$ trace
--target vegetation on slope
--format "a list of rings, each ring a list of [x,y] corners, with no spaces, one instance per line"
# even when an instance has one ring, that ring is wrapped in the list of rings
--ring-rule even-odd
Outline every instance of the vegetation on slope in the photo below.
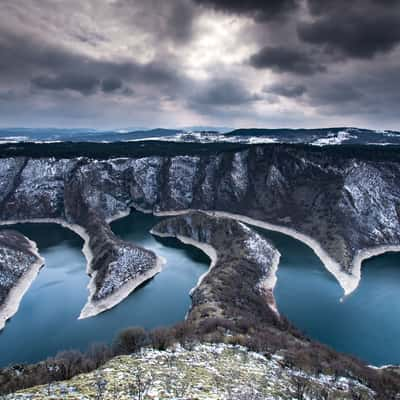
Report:
[[[200,400],[213,399],[241,400],[272,399],[362,399],[373,399],[373,392],[355,380],[339,377],[324,375],[309,376],[298,370],[286,367],[282,362],[282,357],[275,355],[269,358],[247,350],[239,346],[220,345],[197,345],[190,349],[185,349],[179,346],[163,351],[148,349],[130,356],[116,357],[101,368],[91,373],[78,376],[69,381],[50,384],[33,388],[7,397],[11,400],[54,398],[83,400],[96,399],[196,399]]]

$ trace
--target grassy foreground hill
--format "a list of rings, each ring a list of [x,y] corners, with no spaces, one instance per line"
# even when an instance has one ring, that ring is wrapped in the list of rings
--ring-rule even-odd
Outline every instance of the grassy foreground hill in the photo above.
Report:
[[[132,355],[115,357],[100,368],[90,373],[79,375],[68,381],[57,382],[28,389],[5,397],[8,400],[64,399],[77,400],[135,399],[139,400],[152,399],[216,399],[237,400],[280,399],[284,400],[295,399],[371,399],[375,397],[372,391],[356,381],[348,378],[321,374],[317,375],[308,375],[296,369],[286,366],[278,353],[268,358],[258,353],[247,351],[244,347],[222,344],[199,344],[187,349],[179,345],[163,351],[148,348]]]

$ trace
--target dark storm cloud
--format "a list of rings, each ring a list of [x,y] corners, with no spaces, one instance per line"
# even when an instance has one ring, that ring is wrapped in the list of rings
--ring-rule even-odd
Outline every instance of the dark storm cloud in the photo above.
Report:
[[[28,74],[34,70],[47,69],[60,69],[75,68],[77,63],[81,64],[84,60],[80,57],[75,56],[67,51],[48,45],[34,38],[20,35],[16,33],[2,31],[0,27],[0,77],[15,77],[20,78]]]
[[[307,0],[307,5],[311,14],[313,15],[336,14],[342,13],[342,15],[351,12],[360,12],[366,15],[373,13],[391,12],[398,11],[399,5],[398,0],[354,0],[350,1],[346,0]]]
[[[307,92],[302,100],[311,107],[317,115],[334,118],[340,118],[344,121],[359,121],[354,124],[379,128],[390,126],[394,129],[398,129],[399,125],[398,114],[398,105],[400,101],[400,71],[396,63],[386,65],[382,64],[378,67],[371,63],[364,65],[359,65],[355,68],[350,64],[336,75],[326,76],[324,80],[314,80],[309,83]]]
[[[92,94],[99,88],[100,81],[97,77],[89,75],[67,74],[62,74],[54,77],[44,76],[39,76],[32,79],[31,82],[36,88],[59,91],[57,90],[66,90],[66,89],[78,92],[84,95]]]
[[[203,124],[209,116],[214,123],[229,123],[232,117],[239,126],[243,117],[248,124],[274,121],[291,120],[287,107],[298,115],[314,115],[322,122],[325,115],[354,117],[374,112],[392,121],[398,121],[398,105],[400,101],[399,48],[400,38],[400,0],[230,0],[117,0],[100,2],[96,0],[70,0],[66,2],[55,2],[51,0],[2,0],[0,8],[0,123],[14,119],[19,122],[22,111],[30,124],[40,114],[43,122],[53,116],[67,122],[77,120],[100,125],[105,114],[110,120],[153,125],[165,120],[172,125],[182,118],[200,117]]]
[[[332,53],[336,52],[350,58],[369,58],[379,53],[387,52],[395,48],[400,42],[400,2],[389,0],[355,0],[350,2],[342,0],[335,1],[321,0],[308,0],[310,12],[317,18],[310,22],[299,24],[298,29],[299,37],[305,42],[315,45],[323,46],[328,51]]]
[[[304,50],[284,47],[277,47],[267,46],[251,56],[249,62],[254,68],[261,69],[267,68],[279,73],[288,72],[303,75],[310,75],[315,73],[324,71],[325,67],[320,64],[316,56],[308,53]]]
[[[23,124],[21,108],[26,107],[24,117],[30,126],[38,121],[65,121],[70,120],[73,125],[93,125],[101,126],[102,120],[115,118],[121,126],[135,118],[143,124],[157,124],[157,112],[161,112],[164,103],[179,97],[183,99],[184,89],[188,84],[185,72],[180,66],[179,57],[169,55],[176,43],[182,45],[193,36],[193,11],[198,7],[189,0],[158,1],[160,7],[151,8],[151,2],[132,2],[125,7],[115,6],[115,2],[103,3],[87,0],[58,3],[52,7],[52,3],[46,0],[11,0],[1,5],[0,20],[0,100],[3,104],[0,113],[0,125],[18,115],[18,124]],[[96,17],[88,13],[89,9],[96,10]],[[99,29],[113,25],[119,29]],[[149,52],[145,55],[139,53],[142,49]],[[68,22],[73,14],[75,23]],[[121,51],[115,51],[120,46]]]
[[[168,36],[179,42],[184,42],[188,40],[192,37],[193,33],[193,23],[195,15],[195,12],[190,1],[183,0],[171,3],[172,4],[171,11],[166,19],[165,28],[163,33],[167,32]]]
[[[299,2],[296,0],[251,0],[247,1],[239,0],[195,0],[196,3],[207,7],[211,7],[215,9],[226,13],[245,14],[254,17],[257,21],[262,21],[274,19],[290,13],[296,9]]]
[[[387,52],[395,48],[400,43],[400,17],[393,15],[384,15],[380,16],[368,15],[343,15],[340,19],[330,14],[329,16],[320,18],[314,22],[300,25],[298,30],[300,38],[304,41],[313,44],[325,46],[328,51],[338,51],[347,57],[368,58],[373,57],[375,54]]]
[[[347,103],[352,102],[359,102],[363,97],[362,92],[363,88],[358,88],[351,84],[350,82],[345,84],[339,82],[335,82],[329,85],[323,83],[318,86],[314,86],[310,91],[311,100],[314,104],[319,105],[336,105],[343,106]]]
[[[158,86],[163,89],[179,85],[180,79],[174,69],[166,64],[154,61],[146,63],[138,63],[133,60],[129,62],[124,61],[118,62],[102,61],[71,51],[42,42],[34,38],[11,35],[2,35],[0,42],[0,78],[17,79],[28,78],[36,88],[48,90],[60,90],[69,89],[86,94],[93,93],[98,87],[102,79],[104,92],[111,92],[113,87],[121,86],[121,79],[139,82],[141,85]],[[109,75],[113,76],[111,81]]]
[[[107,78],[102,81],[102,88],[103,92],[108,93],[113,92],[121,88],[122,88],[123,84],[120,78],[112,77],[111,78]]]
[[[263,91],[263,92],[277,95],[289,98],[294,98],[299,97],[306,93],[307,89],[304,85],[296,84],[285,83],[281,82],[283,83],[279,83],[269,86],[264,86]]]

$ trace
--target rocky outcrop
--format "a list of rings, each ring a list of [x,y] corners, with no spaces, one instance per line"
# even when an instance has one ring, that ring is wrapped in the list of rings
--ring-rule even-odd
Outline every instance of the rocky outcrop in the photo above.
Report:
[[[0,330],[3,328],[7,320],[13,316],[17,311],[21,300],[24,294],[36,276],[43,265],[45,261],[38,255],[36,244],[32,242],[20,233],[10,230],[2,230],[0,233]]]
[[[113,169],[113,165],[94,162],[90,164],[78,164],[65,185],[65,196],[64,194],[66,219],[83,227],[86,242],[84,251],[88,261],[88,272],[91,277],[89,285],[89,299],[80,314],[80,318],[91,317],[115,306],[132,292],[135,288],[161,271],[162,260],[152,252],[128,242],[124,242],[114,235],[107,221],[124,210],[125,204],[117,197],[122,197],[121,180],[112,176],[109,171]]]
[[[311,246],[348,293],[357,288],[362,260],[369,255],[398,248],[400,241],[400,227],[398,214],[400,205],[400,156],[393,148],[340,147],[336,148],[271,144],[265,145],[242,146],[237,149],[228,144],[202,145],[159,143],[135,144],[120,147],[97,144],[90,153],[98,152],[99,159],[82,157],[60,158],[40,158],[40,148],[45,153],[51,150],[47,145],[35,145],[34,151],[27,148],[19,149],[21,157],[0,159],[0,170],[7,193],[0,204],[0,216],[2,220],[33,218],[57,218],[87,228],[87,209],[93,212],[105,222],[134,206],[145,211],[159,213],[192,209],[211,210],[252,223],[293,235]],[[117,148],[119,153],[132,156],[113,158]],[[67,154],[84,152],[77,146]],[[23,153],[34,154],[36,158],[22,157]]]
[[[188,318],[193,321],[199,320],[205,316],[215,318],[219,317],[238,321],[252,318],[259,319],[264,322],[278,317],[273,294],[273,290],[276,280],[275,272],[279,261],[280,255],[270,242],[242,223],[231,219],[210,216],[203,212],[193,212],[173,217],[163,220],[152,229],[153,234],[164,237],[175,237],[185,243],[193,245],[203,250],[211,259],[210,271],[202,277],[191,293],[192,305]]]
[[[89,286],[90,293],[88,302],[83,309],[79,318],[87,318],[98,314],[115,306],[131,293],[135,288],[161,271],[162,264],[162,260],[152,252],[128,242],[124,242],[115,236],[108,224],[94,213],[89,218],[85,227],[89,238],[88,247],[90,263],[89,264],[89,272],[91,279]]]

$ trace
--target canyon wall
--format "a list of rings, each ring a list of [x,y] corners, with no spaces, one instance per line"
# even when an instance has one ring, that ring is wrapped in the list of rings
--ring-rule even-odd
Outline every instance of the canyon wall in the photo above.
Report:
[[[399,207],[400,203],[400,161],[386,156],[383,150],[377,155],[364,150],[348,152],[320,149],[272,144],[248,146],[238,151],[230,149],[225,151],[219,147],[217,151],[170,155],[155,155],[109,158],[96,159],[85,157],[60,158],[33,157],[13,157],[0,159],[0,180],[1,184],[0,217],[2,221],[43,218],[59,218],[89,230],[94,217],[102,224],[132,207],[156,213],[194,209],[226,212],[243,216],[303,235],[321,248],[320,255],[324,262],[344,286],[346,277],[354,281],[346,287],[349,293],[358,284],[359,265],[366,250],[377,251],[382,245],[387,249],[396,248],[400,243]]]

